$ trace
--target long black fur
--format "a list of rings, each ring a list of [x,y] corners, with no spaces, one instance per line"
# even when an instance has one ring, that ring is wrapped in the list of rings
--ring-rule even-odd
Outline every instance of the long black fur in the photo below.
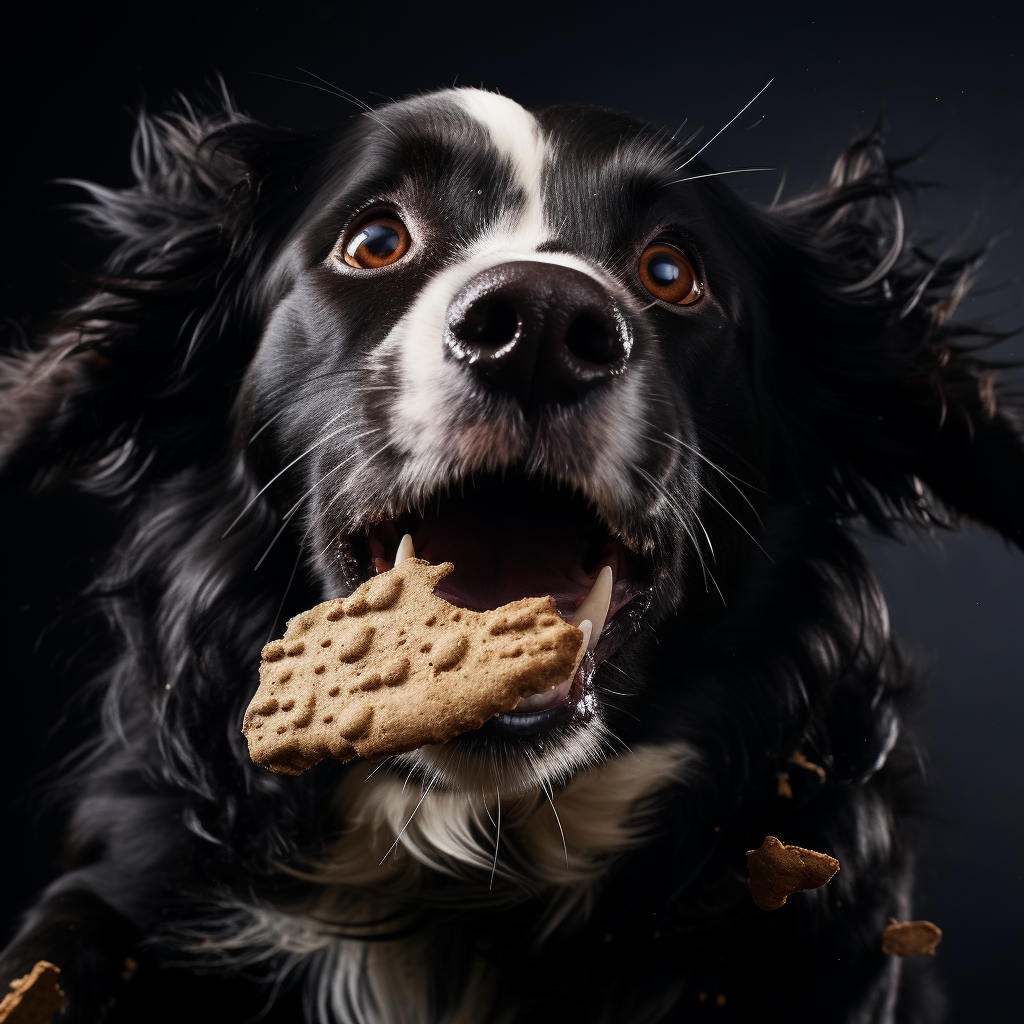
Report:
[[[970,282],[974,258],[934,260],[902,239],[896,204],[908,185],[872,136],[850,146],[824,188],[768,209],[747,204],[714,177],[694,185],[743,296],[730,312],[747,356],[741,452],[721,436],[714,357],[697,366],[693,418],[706,450],[740,477],[758,475],[759,550],[713,505],[702,511],[719,545],[715,575],[725,593],[659,605],[616,662],[643,685],[608,708],[622,744],[686,740],[701,754],[700,770],[673,790],[647,844],[614,863],[595,910],[538,946],[533,938],[543,896],[490,914],[424,911],[417,925],[441,936],[458,929],[498,963],[514,964],[496,1001],[523,1021],[636,1021],[790,1019],[855,1022],[940,1020],[941,1001],[926,969],[882,955],[879,937],[890,916],[912,916],[912,863],[903,825],[917,789],[917,755],[903,717],[915,680],[889,634],[883,598],[848,529],[861,516],[882,531],[972,517],[1024,546],[1024,448],[1018,411],[999,391],[978,349],[991,333],[950,319]],[[282,900],[298,885],[277,869],[323,851],[338,827],[324,811],[343,768],[327,764],[295,780],[253,766],[239,730],[261,645],[280,627],[281,602],[295,567],[300,525],[272,546],[291,495],[261,486],[275,473],[272,450],[253,458],[239,427],[240,383],[275,299],[270,264],[338,163],[374,130],[369,118],[332,132],[289,133],[253,122],[227,104],[212,112],[141,118],[133,155],[136,185],[118,192],[90,185],[85,217],[115,248],[92,296],[35,345],[7,356],[0,381],[0,471],[5,482],[71,480],[127,510],[132,522],[95,589],[121,650],[103,680],[102,733],[82,756],[69,826],[70,868],[31,913],[0,962],[3,984],[42,957],[61,962],[71,1022],[98,1020],[111,995],[119,998],[109,1020],[247,1019],[277,998],[266,1019],[298,1019],[300,993],[235,968],[213,977],[191,970],[167,928],[200,931],[215,893]],[[747,892],[744,853],[770,835],[839,857],[843,869],[833,881],[770,914],[755,908]],[[612,114],[558,107],[542,115],[548,124],[592,124],[595,135],[644,139],[654,134]],[[299,610],[318,598],[301,567],[285,608]],[[796,749],[825,769],[825,779],[788,763]],[[777,772],[790,771],[792,799],[777,796]],[[130,981],[126,956],[142,965]],[[895,245],[891,266],[872,277]]]

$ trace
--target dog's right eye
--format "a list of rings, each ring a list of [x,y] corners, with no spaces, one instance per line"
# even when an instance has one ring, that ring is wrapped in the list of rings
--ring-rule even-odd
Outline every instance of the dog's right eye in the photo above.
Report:
[[[402,222],[394,217],[380,217],[360,223],[350,228],[342,243],[342,252],[345,263],[357,269],[373,269],[390,265],[402,258],[410,248],[411,240],[408,230]]]
[[[666,243],[657,242],[647,246],[641,257],[639,268],[639,276],[645,288],[654,296],[673,305],[691,305],[702,296],[703,286],[689,259],[676,247]]]

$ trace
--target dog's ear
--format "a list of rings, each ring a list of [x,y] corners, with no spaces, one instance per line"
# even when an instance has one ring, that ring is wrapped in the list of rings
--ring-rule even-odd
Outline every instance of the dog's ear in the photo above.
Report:
[[[165,476],[183,464],[211,455],[224,434],[234,386],[254,343],[250,304],[265,253],[271,244],[279,195],[295,196],[294,175],[285,188],[274,182],[292,169],[284,153],[293,140],[240,115],[226,99],[213,113],[201,114],[189,108],[173,116],[140,118],[132,155],[135,185],[119,191],[77,182],[90,196],[80,209],[91,229],[115,244],[105,272],[93,281],[94,294],[61,320],[50,335],[0,360],[0,480],[51,479],[72,475],[85,479],[94,489],[113,494],[135,490],[142,478]]]
[[[944,521],[942,510],[975,518],[1024,547],[1024,435],[1020,405],[997,383],[998,364],[985,360],[980,351],[1002,336],[984,325],[961,324],[951,318],[968,289],[980,256],[931,258],[906,240],[899,195],[911,187],[896,176],[896,166],[886,161],[876,136],[856,142],[839,158],[827,187],[773,209],[766,215],[770,238],[761,263],[769,325],[754,341],[760,401],[770,408],[772,477],[776,489],[824,505],[840,515],[861,514],[886,532],[898,521]]]

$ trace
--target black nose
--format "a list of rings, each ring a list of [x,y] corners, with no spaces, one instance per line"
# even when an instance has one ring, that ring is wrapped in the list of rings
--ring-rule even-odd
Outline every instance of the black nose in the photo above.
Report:
[[[494,266],[473,277],[453,300],[447,315],[445,343],[449,356],[464,362],[486,387],[511,395],[527,410],[543,404],[571,404],[624,370],[631,345],[628,325],[607,291],[593,278],[575,269],[537,261],[517,261]]]

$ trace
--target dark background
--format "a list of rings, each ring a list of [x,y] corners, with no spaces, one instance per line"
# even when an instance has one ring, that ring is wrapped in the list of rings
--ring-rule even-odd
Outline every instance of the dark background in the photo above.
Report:
[[[219,70],[244,109],[265,120],[301,127],[348,118],[356,109],[314,88],[281,82],[280,77],[317,84],[302,67],[372,102],[454,83],[495,88],[530,106],[575,99],[613,106],[673,131],[685,117],[709,138],[768,81],[773,85],[705,154],[718,167],[770,166],[774,172],[734,176],[732,184],[756,201],[769,201],[786,171],[786,195],[823,180],[835,155],[852,137],[882,121],[891,153],[925,152],[912,173],[944,186],[924,192],[907,210],[912,231],[935,249],[999,240],[963,313],[1012,329],[1024,323],[1024,110],[1023,25],[1010,4],[699,4],[620,1],[619,7],[502,3],[397,5],[99,5],[70,12],[45,5],[7,15],[3,128],[6,145],[0,312],[8,324],[7,344],[81,293],[75,280],[102,252],[70,222],[71,189],[51,182],[65,176],[126,186],[133,109],[163,109],[178,91],[196,97]],[[929,685],[916,717],[929,749],[930,792],[920,825],[920,897],[914,914],[937,921],[946,933],[937,957],[959,1022],[1005,1019],[1021,1005],[1017,975],[1024,946],[1024,777],[1019,764],[1024,708],[1024,556],[992,535],[973,527],[962,534],[911,538],[903,545],[866,538],[904,643],[929,669]],[[0,609],[6,772],[1,849],[10,866],[0,891],[0,929],[6,934],[35,893],[56,871],[60,814],[46,809],[44,773],[90,726],[75,699],[103,647],[95,626],[76,624],[76,598],[117,527],[110,513],[65,489],[39,499],[8,492],[0,495]],[[1024,345],[1017,338],[1001,346],[1002,357],[1024,357]]]

